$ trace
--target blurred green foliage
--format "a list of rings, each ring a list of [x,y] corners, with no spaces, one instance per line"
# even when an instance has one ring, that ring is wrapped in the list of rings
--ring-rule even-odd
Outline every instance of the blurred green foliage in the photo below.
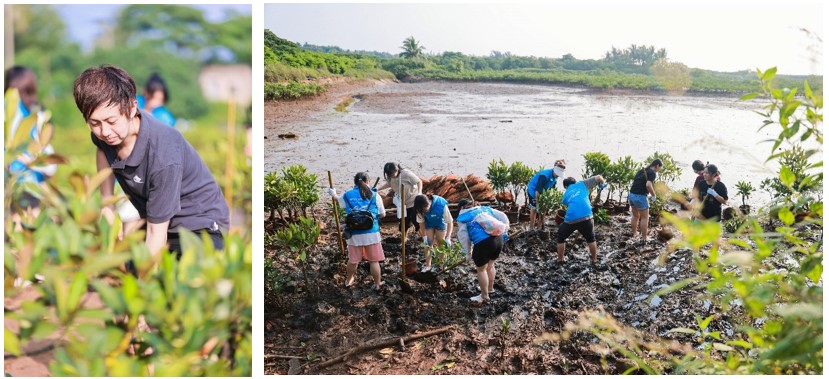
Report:
[[[250,63],[251,49],[251,15],[230,14],[224,21],[213,23],[205,20],[201,10],[185,5],[130,5],[121,9],[113,22],[113,32],[100,38],[91,52],[83,52],[79,46],[69,40],[65,24],[52,5],[11,5],[14,16],[15,64],[31,67],[37,75],[40,101],[51,112],[56,131],[51,145],[69,160],[50,181],[66,184],[71,173],[76,171],[86,176],[96,173],[94,145],[90,142],[90,132],[75,104],[72,93],[74,80],[86,68],[107,63],[122,67],[131,74],[140,93],[147,78],[154,72],[160,73],[166,81],[170,95],[167,107],[179,120],[177,127],[199,153],[224,191],[228,148],[227,134],[228,106],[224,103],[208,103],[202,95],[198,80],[198,74],[202,66],[209,63]],[[237,128],[232,165],[235,169],[232,206],[250,210],[250,168],[243,153],[247,137],[240,126],[245,120],[245,114],[237,108],[234,122]]]
[[[49,363],[50,374],[57,376],[183,376],[188,375],[250,376],[252,372],[252,252],[250,243],[233,233],[226,237],[224,251],[214,251],[211,238],[185,232],[181,234],[182,258],[179,262],[164,249],[153,258],[143,242],[145,232],[139,231],[119,237],[122,225],[119,217],[111,224],[100,216],[100,208],[118,199],[101,200],[98,187],[111,172],[106,170],[91,176],[72,171],[65,182],[28,187],[29,192],[41,200],[39,211],[11,211],[8,204],[16,201],[20,186],[15,175],[4,170],[4,184],[7,196],[4,229],[4,292],[6,299],[18,299],[4,309],[4,318],[14,322],[4,327],[4,350],[16,357],[30,354],[33,342],[54,344],[54,360]],[[38,142],[30,139],[26,128],[7,141],[5,155],[6,162],[27,149],[37,161],[49,159],[60,161],[57,156],[44,156],[41,150],[51,139],[46,117],[40,120]],[[125,274],[124,263],[131,260],[138,275]],[[150,330],[138,330],[138,322],[143,316]],[[16,103],[15,90],[4,99],[8,103]],[[7,129],[11,116],[7,113],[3,125]]]

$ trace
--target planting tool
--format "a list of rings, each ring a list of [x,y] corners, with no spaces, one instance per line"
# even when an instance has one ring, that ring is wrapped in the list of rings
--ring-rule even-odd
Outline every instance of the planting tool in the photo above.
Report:
[[[405,199],[405,195],[403,191],[398,188],[400,196],[400,206],[404,211],[401,218],[401,241],[402,245],[401,250],[401,278],[405,280],[406,278],[406,228]],[[401,181],[401,188],[402,186],[402,179]]]
[[[373,186],[370,188],[375,189],[376,189],[376,187],[379,182],[380,178],[378,177],[377,177],[375,182]]]
[[[473,205],[475,201],[474,198],[474,197],[466,184],[464,179],[465,178],[461,177],[461,180],[468,193],[470,197],[470,200],[473,201]]]
[[[338,204],[336,199],[332,198],[333,210],[338,238],[338,245],[340,249],[341,254],[345,255],[344,240],[343,242],[342,233],[340,229],[339,213]],[[334,188],[333,183],[331,171],[328,171],[329,188]]]

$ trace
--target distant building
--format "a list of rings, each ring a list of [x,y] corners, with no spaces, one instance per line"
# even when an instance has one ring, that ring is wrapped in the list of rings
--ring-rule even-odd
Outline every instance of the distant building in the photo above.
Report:
[[[227,101],[232,96],[238,105],[242,106],[246,106],[251,103],[252,91],[252,71],[251,66],[242,64],[232,64],[228,65],[212,65],[204,66],[199,75],[199,81],[203,95],[208,101],[223,102]]]

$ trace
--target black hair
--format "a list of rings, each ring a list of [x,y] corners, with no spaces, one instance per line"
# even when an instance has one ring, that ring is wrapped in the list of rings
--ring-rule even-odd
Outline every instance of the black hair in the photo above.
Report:
[[[465,206],[470,204],[474,205],[474,201],[466,198],[465,198],[458,201],[458,207],[459,209],[463,209]]]
[[[359,189],[362,199],[370,199],[373,195],[373,194],[368,184],[369,178],[367,173],[363,172],[358,172],[354,178],[354,183]]]
[[[705,168],[705,164],[700,160],[695,160],[692,164],[692,169],[696,171],[701,171]]]
[[[393,171],[398,171],[398,175],[402,169],[399,163],[389,162],[387,162],[384,166],[383,173],[384,171],[384,177],[387,181],[389,178],[389,174],[390,176]]]
[[[567,177],[567,178],[563,180],[563,185],[565,189],[571,185],[575,183],[576,183],[576,179],[572,177]]]
[[[414,202],[414,209],[416,213],[420,214],[424,214],[427,210],[428,205],[429,201],[432,197],[430,194],[427,198],[427,195],[420,194],[415,197]]]
[[[154,72],[150,76],[145,85],[144,89],[148,94],[152,94],[158,91],[162,91],[164,95],[164,101],[168,102],[170,99],[167,87],[164,80],[159,74]]]
[[[654,159],[648,167],[649,168],[657,167],[657,166],[661,167],[663,166],[663,162],[662,160],[657,158],[658,159]]]
[[[74,82],[74,96],[77,107],[83,115],[85,121],[88,122],[91,115],[99,106],[117,105],[122,116],[133,117],[129,113],[135,100],[136,92],[135,82],[127,72],[116,66],[105,64],[98,67],[89,68],[79,75]]]
[[[9,88],[11,82],[18,79],[22,77],[28,73],[34,73],[32,69],[28,67],[15,65],[5,71],[4,94]]]
[[[715,175],[716,176],[720,175],[720,174],[716,165],[712,164],[707,164],[709,165],[705,166],[705,170],[711,175]]]

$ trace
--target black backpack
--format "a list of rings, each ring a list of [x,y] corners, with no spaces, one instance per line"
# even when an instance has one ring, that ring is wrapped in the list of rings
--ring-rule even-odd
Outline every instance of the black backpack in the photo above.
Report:
[[[369,203],[367,208],[362,210],[354,208],[351,204],[347,196],[343,195],[345,200],[351,210],[345,217],[346,230],[355,231],[361,231],[373,229],[375,219],[373,213],[369,211],[371,206],[371,202],[375,200],[376,193],[374,193]]]

